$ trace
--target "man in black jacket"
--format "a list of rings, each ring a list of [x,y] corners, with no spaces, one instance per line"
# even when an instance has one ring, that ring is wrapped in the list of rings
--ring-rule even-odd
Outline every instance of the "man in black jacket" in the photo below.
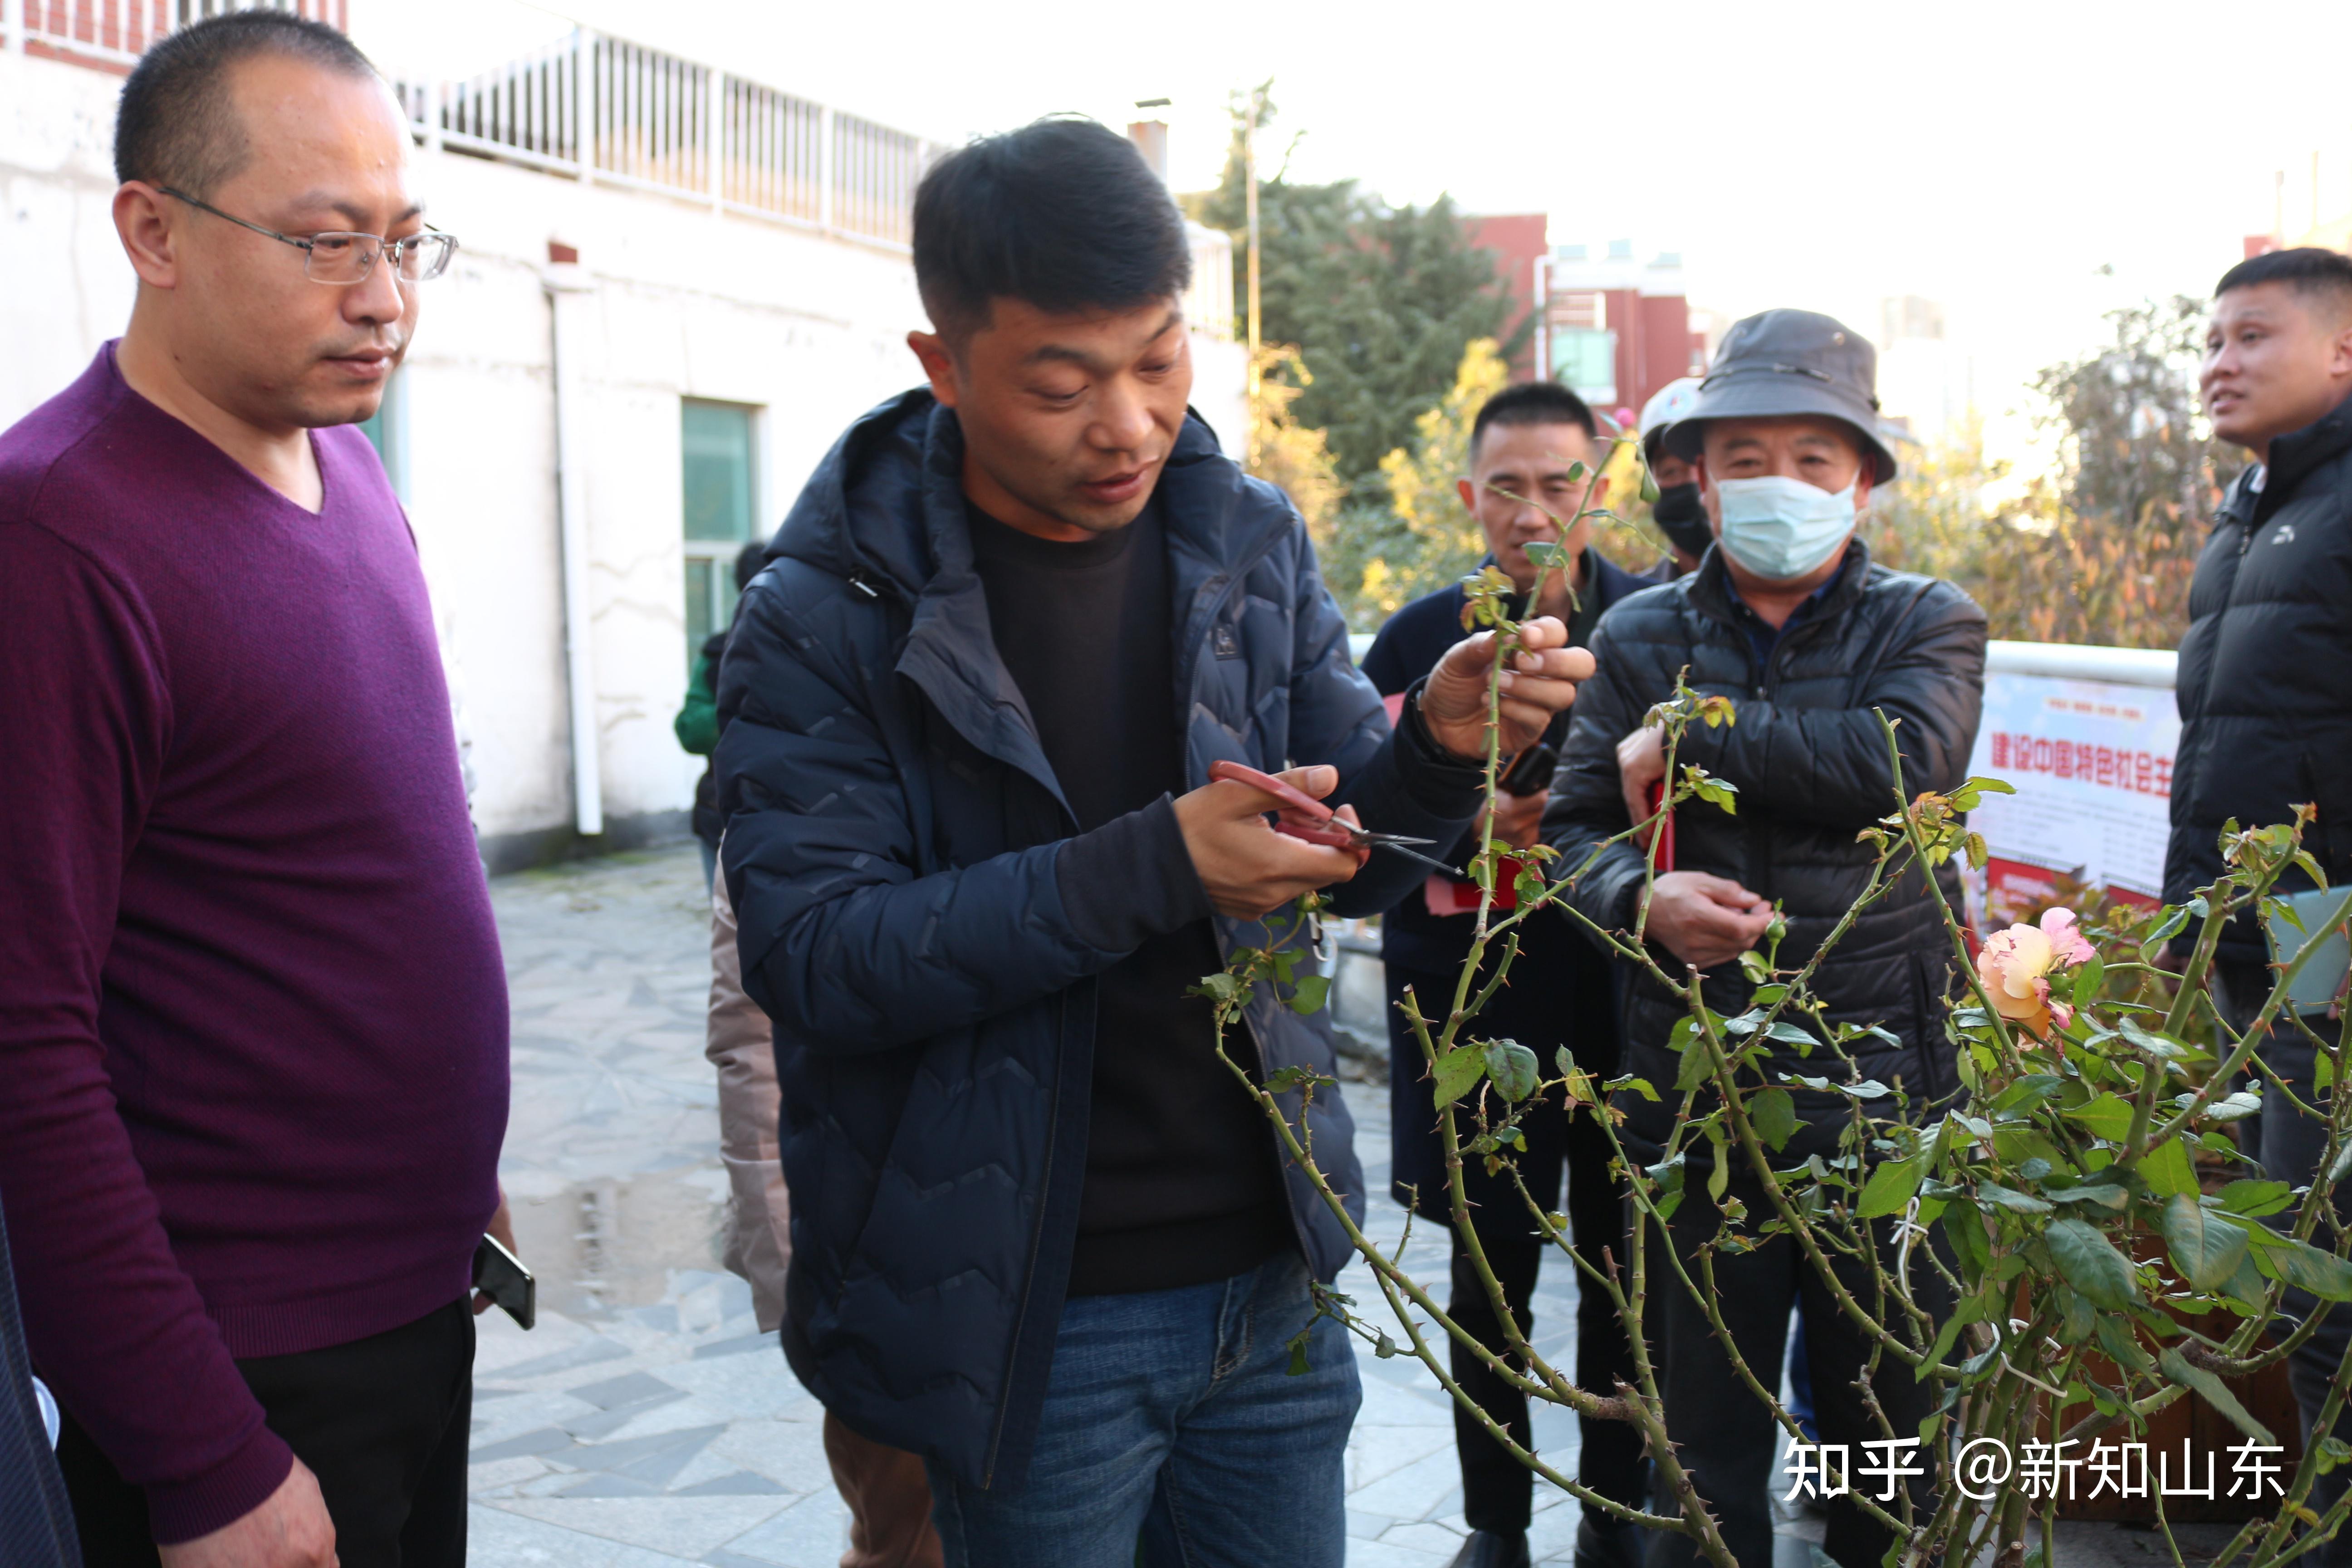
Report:
[[[1728,1016],[1748,1006],[1738,955],[1760,942],[1777,904],[1788,921],[1779,962],[1801,965],[1868,883],[1874,853],[1855,834],[1899,805],[1879,711],[1898,721],[1903,791],[1951,791],[1963,780],[1980,712],[1986,617],[1957,587],[1874,565],[1854,533],[1856,514],[1896,465],[1874,432],[1874,355],[1867,342],[1827,316],[1774,310],[1733,326],[1692,408],[1667,431],[1667,449],[1695,463],[1717,542],[1696,573],[1619,604],[1591,639],[1600,674],[1580,699],[1542,829],[1573,873],[1601,844],[1648,814],[1646,791],[1665,774],[1660,732],[1643,722],[1685,669],[1694,689],[1732,700],[1736,723],[1686,733],[1677,757],[1738,786],[1738,816],[1696,803],[1676,813],[1674,869],[1656,877],[1645,929],[1661,964],[1705,973],[1707,1006]],[[1743,1568],[1768,1568],[1772,1552],[1768,1494],[1776,1436],[1767,1411],[1739,1382],[1702,1308],[1658,1256],[1650,1277],[1666,1426]],[[1951,955],[1933,896],[1915,873],[1874,904],[1815,973],[1826,1022],[1882,1026],[1887,1034],[1855,1054],[1861,1075],[1904,1087],[1916,1106],[1958,1088],[1939,1018]],[[1801,1295],[1822,1441],[1854,1445],[1878,1431],[1854,1385],[1869,1350],[1790,1240],[1779,1237],[1745,1254],[1716,1254],[1717,1304],[1748,1366],[1769,1382],[1781,1366],[1791,1305]],[[1668,1037],[1680,1007],[1651,977],[1630,982],[1624,1021],[1625,1069],[1663,1088],[1677,1072]],[[1643,854],[1621,842],[1576,879],[1573,907],[1602,930],[1631,931],[1646,875]],[[1707,1193],[1702,1142],[1667,1236],[1696,1279],[1696,1255],[1724,1223]],[[1799,1127],[1783,1152],[1790,1163],[1837,1152],[1843,1098],[1798,1089]],[[1876,1563],[1887,1544],[1884,1532],[1843,1497],[1831,1502],[1826,1552],[1847,1568]],[[1623,1090],[1614,1100],[1630,1154],[1647,1163],[1661,1157],[1674,1104]],[[1928,1403],[1906,1368],[1890,1362],[1872,1385],[1896,1434],[1914,1431]],[[1649,1568],[1677,1568],[1696,1559],[1687,1537],[1654,1537]],[[1743,1164],[1729,1173],[1727,1195],[1763,1214],[1770,1202]],[[1767,1082],[1825,1068],[1783,1046],[1766,1065]],[[1867,1289],[1862,1262],[1846,1258],[1850,1289]],[[1957,905],[1958,876],[1948,866],[1939,878]]]
[[[2336,887],[2352,878],[2352,258],[2313,247],[2254,257],[2221,279],[2209,327],[2200,384],[2217,437],[2245,447],[2255,460],[2231,489],[2197,568],[2176,681],[2182,726],[2173,773],[2165,897],[2179,902],[2221,876],[2220,833],[2231,818],[2246,827],[2288,821],[2296,803],[2318,806],[2305,843]],[[2249,1024],[2273,986],[2263,934],[2243,916],[2226,931],[2217,957],[2217,996],[2237,1027]],[[2259,1153],[2270,1175],[2299,1186],[2313,1181],[2326,1148],[2326,1128],[2275,1100],[2260,1116]],[[2290,1370],[2307,1430],[2352,1338],[2352,1315],[2336,1307],[2292,1358]],[[2264,1064],[2306,1101],[2315,1099],[2314,1049],[2299,1029],[2276,1030],[2262,1048]],[[2314,1506],[2326,1509],[2346,1484],[2341,1469],[2321,1479]],[[2352,1541],[2341,1535],[2324,1551],[2331,1568],[2352,1563]],[[2320,1305],[2292,1290],[2285,1306],[2298,1320]]]
[[[1606,502],[1592,413],[1572,391],[1553,382],[1515,384],[1486,402],[1474,420],[1460,500],[1480,524],[1494,563],[1511,577],[1521,596],[1520,612],[1556,616],[1580,647],[1610,605],[1650,585],[1591,549],[1589,518],[1562,533],[1561,521]],[[1420,1048],[1397,1003],[1412,988],[1425,1010],[1449,997],[1471,947],[1477,889],[1465,879],[1433,876],[1382,917],[1382,954],[1391,1008],[1393,1183],[1397,1200],[1445,1225],[1451,1213],[1429,1079]],[[1528,1044],[1545,1064],[1562,1045],[1601,1080],[1616,1074],[1618,1047],[1609,961],[1560,921],[1528,928],[1510,981],[1479,1017],[1478,1034]],[[1564,1173],[1577,1248],[1597,1268],[1607,1247],[1622,1258],[1622,1194],[1609,1173],[1610,1145],[1590,1120],[1571,1121],[1561,1105],[1547,1105],[1526,1119],[1528,1148],[1516,1163],[1531,1192],[1549,1207],[1558,1204]],[[1534,1477],[1458,1406],[1454,1417],[1469,1535],[1454,1568],[1509,1568],[1527,1563]],[[1361,667],[1382,695],[1401,695],[1429,672],[1460,638],[1465,594],[1454,584],[1404,605],[1381,628]],[[1465,1194],[1481,1214],[1480,1244],[1525,1333],[1545,1243],[1532,1231],[1515,1187],[1471,1163]],[[1578,1479],[1604,1496],[1638,1508],[1643,1496],[1640,1435],[1625,1422],[1584,1420]],[[1606,1395],[1633,1370],[1626,1333],[1602,1291],[1580,1294],[1576,1374],[1580,1386]],[[1534,844],[1567,714],[1506,779],[1495,835],[1522,848]],[[1451,1350],[1453,1373],[1523,1446],[1530,1436],[1528,1398],[1458,1344]],[[1509,1342],[1465,1252],[1456,1248],[1450,1312],[1499,1354]],[[1605,1568],[1638,1556],[1630,1531],[1589,1512],[1579,1527],[1580,1568]],[[1533,542],[1564,544],[1570,568],[1539,574],[1526,548]],[[1478,847],[1475,829],[1445,858],[1462,866]]]
[[[1208,1005],[1186,993],[1239,947],[1306,939],[1277,910],[1336,882],[1340,910],[1380,909],[1419,878],[1412,861],[1301,842],[1269,826],[1275,796],[1207,774],[1218,760],[1275,771],[1381,829],[1453,841],[1476,809],[1492,638],[1461,641],[1414,691],[1394,730],[1360,674],[1295,508],[1225,458],[1188,406],[1187,237],[1163,185],[1130,145],[1094,122],[1057,118],[963,148],[926,174],[913,209],[916,279],[936,331],[909,336],[930,383],[859,420],[808,483],[745,597],[720,672],[722,852],[747,990],[774,1019],[793,1240],[782,1339],[797,1375],[851,1429],[926,1457],[947,1562],[1124,1568],[1134,1561],[1337,1566],[1344,1551],[1343,1451],[1359,1395],[1349,1337],[1310,1295],[1346,1259],[1346,1235],[1216,1052]],[[1506,680],[1504,749],[1534,744],[1591,664],[1541,619]],[[1255,1073],[1333,1070],[1328,1028],[1265,986],[1226,1043]],[[1308,1104],[1292,1072],[1279,1100],[1349,1203],[1362,1201],[1345,1106],[1328,1087]]]

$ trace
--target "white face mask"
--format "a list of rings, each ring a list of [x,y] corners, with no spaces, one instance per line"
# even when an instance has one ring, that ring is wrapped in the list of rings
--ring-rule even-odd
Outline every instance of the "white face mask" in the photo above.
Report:
[[[1720,543],[1727,555],[1759,578],[1777,583],[1802,578],[1824,563],[1839,550],[1856,525],[1855,483],[1832,493],[1798,479],[1771,476],[1715,480],[1721,510]]]

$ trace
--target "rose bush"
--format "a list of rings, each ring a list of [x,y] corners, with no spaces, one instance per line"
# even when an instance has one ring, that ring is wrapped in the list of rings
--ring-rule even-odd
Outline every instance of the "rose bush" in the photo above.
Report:
[[[1863,834],[1879,858],[1853,910],[1814,952],[1784,965],[1777,921],[1763,952],[1742,954],[1753,1005],[1729,1018],[1708,1007],[1696,973],[1669,973],[1633,932],[1586,931],[1683,1001],[1675,1082],[1595,1081],[1561,1052],[1554,1078],[1518,1042],[1481,1037],[1475,1021],[1516,959],[1519,922],[1549,917],[1585,868],[1490,839],[1470,868],[1481,892],[1471,950],[1449,997],[1407,998],[1405,1013],[1426,1068],[1447,1169],[1446,1213],[1508,1342],[1505,1354],[1481,1345],[1385,1247],[1356,1227],[1281,1097],[1337,1087],[1295,1069],[1260,1082],[1225,1058],[1368,1263],[1386,1311],[1376,1319],[1328,1289],[1320,1303],[1381,1355],[1413,1354],[1475,1422],[1529,1468],[1593,1509],[1685,1536],[1717,1568],[1737,1568],[1673,1440],[1643,1332],[1653,1291],[1684,1291],[1701,1306],[1741,1382],[1794,1442],[1802,1436],[1778,1397],[1780,1368],[1746,1366],[1719,1312],[1711,1256],[1788,1237],[1843,1314],[1890,1360],[1937,1390],[1934,1412],[1912,1433],[1875,1417],[1883,1441],[1916,1446],[1936,1485],[1929,1497],[1852,1498],[1897,1538],[1885,1568],[2026,1568],[2029,1521],[2050,1542],[2056,1506],[2022,1468],[1988,1492],[1956,1485],[1955,1458],[1985,1446],[2144,1438],[2148,1418],[2194,1391],[2261,1445],[2274,1442],[2223,1382],[2281,1363],[2316,1326],[2278,1317],[2290,1286],[2325,1305],[2352,1300],[2352,1226],[2337,1225],[2331,1192],[2352,1169],[2352,1095],[2297,1100],[2258,1055],[2275,1024],[2309,1036],[2323,1088],[2341,1079],[2341,1050],[2285,1008],[2286,989],[2322,943],[2314,931],[2242,1035],[2220,1022],[2206,995],[2221,931],[2237,915],[2286,907],[2271,891],[2291,867],[2325,882],[2300,839],[2309,818],[2223,835],[2224,878],[2183,904],[2086,933],[2068,909],[1994,934],[1973,956],[1958,910],[1942,910],[1958,994],[1943,1019],[1962,1089],[1955,1102],[1929,1104],[1858,1072],[1847,1047],[1870,1028],[1828,1023],[1810,982],[1861,910],[1899,878],[1987,851],[1965,815],[2003,782],[1973,778],[1951,795],[1906,794],[1892,724],[1882,716],[1896,783],[1886,816]],[[1532,1228],[1556,1245],[1629,1326],[1636,1376],[1611,1390],[1583,1389],[1526,1340],[1478,1244],[1461,1176],[1469,1161],[1513,1177]],[[1616,1144],[1630,1198],[1625,1262],[1595,1268],[1570,1249],[1567,1225],[1515,1180],[1527,1110],[1546,1100],[1564,1102]],[[1451,1375],[1449,1348],[1531,1396],[1638,1427],[1654,1465],[1653,1511],[1638,1512],[1591,1493],[1488,1419]],[[2316,1476],[2352,1455],[2331,1436],[2318,1441],[2210,1568],[2281,1568],[2346,1525],[2352,1491],[2323,1511],[2307,1502]],[[1289,931],[1203,981],[1223,1040],[1262,985],[1311,1012],[1324,987],[1298,968],[1318,931],[1311,896]],[[2302,1191],[2260,1177],[2231,1133],[2273,1094],[2326,1125],[2321,1178]],[[1681,1202],[1685,1153],[1703,1142],[1714,1151],[1712,1186],[1741,1162],[1767,1197],[1757,1214],[1716,1190],[1722,1231],[1690,1261],[1649,1239]],[[1670,786],[1655,810],[1737,807],[1732,786],[1675,759],[1688,725],[1736,722],[1730,705],[1683,689],[1648,717],[1663,732]],[[1837,1156],[1783,1163],[1792,1088],[1842,1097],[1847,1118]],[[1664,1159],[1644,1165],[1625,1156],[1608,1102],[1612,1091],[1672,1099],[1676,1110]],[[1514,636],[1503,589],[1467,579],[1473,623]],[[1775,1040],[1806,1038],[1815,1072],[1767,1082]],[[2352,1383],[2341,1368],[2314,1429],[2330,1431]],[[1831,1266],[1838,1256],[1867,1264],[1871,1289],[1849,1290]],[[2177,940],[2189,946],[2177,978],[2156,961]],[[1498,777],[1489,693],[1488,800]],[[1643,841],[1643,821],[1613,841]]]

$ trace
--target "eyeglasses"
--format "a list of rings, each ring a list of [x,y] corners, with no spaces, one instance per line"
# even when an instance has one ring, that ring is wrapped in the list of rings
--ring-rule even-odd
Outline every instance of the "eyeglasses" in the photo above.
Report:
[[[395,277],[404,283],[428,280],[445,272],[458,243],[455,236],[435,229],[396,240],[357,232],[324,231],[299,238],[248,222],[170,187],[157,186],[160,191],[192,206],[306,252],[305,275],[315,282],[333,286],[353,286],[367,279],[382,254],[391,252]]]

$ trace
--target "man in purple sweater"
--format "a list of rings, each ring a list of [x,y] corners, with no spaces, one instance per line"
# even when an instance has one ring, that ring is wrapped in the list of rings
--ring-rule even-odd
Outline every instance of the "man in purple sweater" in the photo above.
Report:
[[[507,1005],[499,944],[467,818],[426,595],[409,529],[356,422],[372,413],[415,326],[419,285],[447,261],[410,190],[405,121],[366,60],[333,31],[266,10],[205,20],[155,47],[125,84],[117,136],[116,226],[140,285],[130,326],[72,385],[0,437],[0,1178],[31,1353],[70,1417],[61,1453],[89,1563],[162,1562],[174,1568],[454,1567],[464,1560],[463,1479],[470,1403],[469,1259],[500,1201],[494,1171],[507,1117]]]

